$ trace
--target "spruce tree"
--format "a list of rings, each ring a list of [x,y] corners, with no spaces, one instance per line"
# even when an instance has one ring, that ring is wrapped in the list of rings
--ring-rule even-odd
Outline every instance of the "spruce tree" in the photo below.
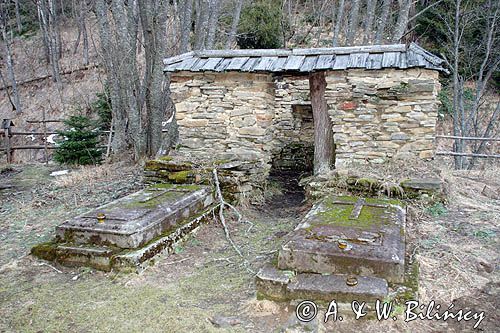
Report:
[[[94,122],[87,117],[83,116],[72,116],[63,122],[68,129],[62,131],[58,131],[58,134],[65,139],[60,141],[54,155],[54,159],[61,164],[78,164],[82,165],[97,164],[102,161],[102,150],[98,148],[99,141],[98,139],[100,134],[98,128]]]

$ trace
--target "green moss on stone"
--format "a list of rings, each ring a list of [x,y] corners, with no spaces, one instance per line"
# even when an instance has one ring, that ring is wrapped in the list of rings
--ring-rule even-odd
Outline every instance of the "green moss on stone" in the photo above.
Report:
[[[201,186],[194,184],[181,184],[161,183],[157,183],[159,184],[154,184],[145,189],[147,190],[166,189],[168,189],[185,191],[189,190],[190,191],[195,191],[201,189]]]
[[[57,256],[56,251],[57,247],[57,243],[51,242],[45,242],[47,243],[42,243],[35,246],[31,249],[31,254],[39,258],[50,261],[54,261],[55,260]]]
[[[159,159],[157,160],[164,161],[172,161],[173,159],[173,157],[171,156],[162,156],[156,159]]]
[[[354,205],[358,199],[357,197],[347,196],[341,196],[339,197],[329,197],[322,202],[322,211],[317,214],[315,221],[310,229],[314,228],[315,226],[328,225],[345,226],[363,228],[369,228],[382,225],[387,219],[387,217],[383,215],[386,210],[393,210],[394,208],[390,207],[386,208],[374,207],[364,205],[357,219],[349,219],[354,208]],[[391,199],[383,199],[367,198],[365,200],[367,204],[386,204],[403,206],[399,200]],[[345,202],[345,204],[335,203],[339,201]]]
[[[183,170],[185,171],[180,171],[171,173],[168,175],[168,179],[176,183],[184,183],[188,181],[188,179],[194,176],[192,171],[190,170]]]

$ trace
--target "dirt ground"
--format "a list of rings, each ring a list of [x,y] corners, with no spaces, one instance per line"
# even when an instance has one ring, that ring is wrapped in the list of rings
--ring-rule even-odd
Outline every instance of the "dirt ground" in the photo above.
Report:
[[[375,331],[406,332],[472,331],[473,322],[415,320],[405,324],[401,314],[396,321],[356,320],[348,318],[342,322],[324,324],[318,319],[308,324],[299,324],[295,318],[295,306],[255,300],[254,273],[266,262],[272,259],[286,234],[293,229],[308,208],[295,199],[286,201],[277,189],[267,205],[243,208],[244,222],[229,221],[232,238],[246,256],[245,260],[239,257],[227,242],[220,224],[215,221],[202,226],[170,256],[164,257],[140,274],[106,273],[84,268],[76,269],[62,267],[38,260],[29,255],[30,246],[52,239],[55,226],[66,219],[139,189],[142,185],[140,168],[114,164],[76,170],[67,176],[53,177],[48,175],[58,166],[29,165],[0,168],[0,185],[14,185],[0,192],[0,332],[307,332],[371,332]],[[448,183],[448,203],[446,207],[411,207],[407,233],[408,249],[420,264],[420,278],[419,301],[426,303],[434,300],[447,308],[452,302],[456,308],[486,312],[478,331],[495,332],[499,324],[499,243],[500,203],[481,194],[484,184],[499,187],[498,171],[489,172],[457,173],[443,171],[441,175]]]

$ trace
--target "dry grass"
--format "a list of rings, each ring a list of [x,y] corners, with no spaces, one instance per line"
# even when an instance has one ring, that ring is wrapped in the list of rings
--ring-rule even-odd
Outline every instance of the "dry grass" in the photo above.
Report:
[[[81,185],[79,184],[93,185],[97,182],[101,181],[105,179],[115,178],[117,175],[117,168],[121,172],[129,173],[133,171],[136,167],[132,166],[127,167],[127,166],[120,165],[115,163],[116,164],[104,164],[96,166],[82,166],[76,169],[71,170],[67,175],[57,176],[54,182],[56,186],[63,187],[71,187]]]

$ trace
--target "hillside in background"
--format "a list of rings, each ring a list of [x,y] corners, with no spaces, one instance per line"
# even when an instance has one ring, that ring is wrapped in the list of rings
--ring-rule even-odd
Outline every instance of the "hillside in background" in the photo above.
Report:
[[[275,1],[265,0],[191,0],[166,2],[159,18],[166,33],[160,44],[147,47],[155,57],[167,57],[191,50],[210,48],[238,48],[323,47],[371,44],[384,44],[415,41],[446,58],[452,68],[453,63],[452,44],[453,36],[447,34],[453,24],[453,9],[468,15],[461,23],[465,31],[459,54],[460,63],[456,71],[458,79],[455,85],[453,71],[442,77],[442,103],[440,133],[468,136],[495,136],[499,130],[498,91],[498,26],[497,22],[498,9],[493,2],[485,0],[475,3],[475,7],[468,4],[458,7],[456,1],[414,1],[368,0],[364,1],[290,0]],[[96,18],[97,2],[53,2],[25,3],[12,0],[1,0],[2,24],[4,46],[2,50],[0,102],[0,117],[14,120],[17,131],[29,132],[41,130],[41,126],[26,121],[42,119],[44,111],[46,119],[66,119],[69,115],[80,114],[98,117],[90,106],[103,91],[110,74],[106,56],[122,57],[126,53],[116,50],[120,43],[104,48],[100,46],[103,30]],[[143,35],[137,35],[135,69],[141,79],[145,78],[144,73],[147,41]],[[16,161],[41,160],[44,154],[40,151],[16,151]],[[16,102],[9,71],[9,51],[22,113],[16,113],[14,106]],[[41,136],[14,137],[15,144],[24,145],[42,144]],[[452,120],[470,117],[475,125],[461,127]],[[118,17],[108,7],[111,37]],[[113,66],[114,70],[131,66],[131,60],[122,58]],[[438,144],[449,150],[454,149],[453,142],[440,140]],[[51,132],[62,127],[62,123],[48,123],[47,131]],[[492,153],[499,147],[489,143],[482,150]],[[54,63],[57,63],[60,82],[54,82]],[[459,148],[473,153],[479,148],[475,146]],[[49,55],[58,50],[60,57],[56,60]],[[488,49],[492,51],[484,60],[484,69],[481,62]],[[460,92],[460,99],[453,99]],[[138,25],[136,32],[143,29]],[[485,44],[491,36],[491,43]]]

